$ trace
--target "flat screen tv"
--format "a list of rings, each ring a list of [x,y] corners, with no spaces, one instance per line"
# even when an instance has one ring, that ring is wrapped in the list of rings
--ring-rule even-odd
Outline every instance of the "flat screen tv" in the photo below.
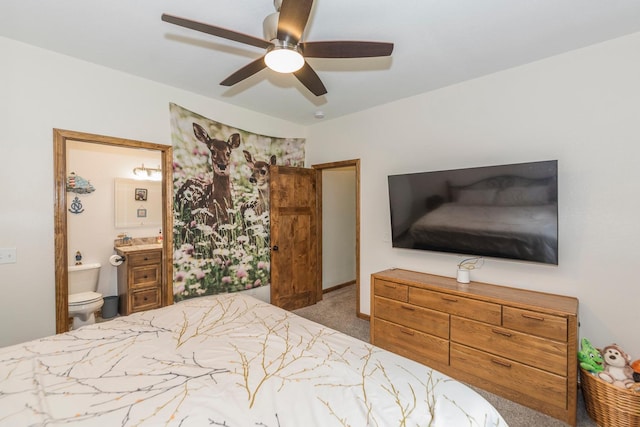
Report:
[[[558,264],[558,189],[557,160],[395,175],[388,176],[388,183],[393,247],[453,253],[463,255],[504,258],[550,264]]]

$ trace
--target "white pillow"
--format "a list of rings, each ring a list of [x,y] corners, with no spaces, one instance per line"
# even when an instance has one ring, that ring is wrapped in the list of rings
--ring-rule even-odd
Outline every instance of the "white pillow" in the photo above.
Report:
[[[472,190],[466,189],[468,190],[459,190],[457,202],[464,205],[493,205],[495,200],[497,189],[490,189]]]
[[[547,204],[549,199],[548,190],[548,186],[530,186],[526,187],[511,187],[501,190],[496,197],[496,204],[502,206],[521,206],[540,205]]]

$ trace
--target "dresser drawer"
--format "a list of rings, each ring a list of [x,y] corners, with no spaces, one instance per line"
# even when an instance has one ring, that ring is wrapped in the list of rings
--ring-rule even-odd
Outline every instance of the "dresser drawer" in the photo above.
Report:
[[[144,251],[132,253],[127,256],[127,262],[132,266],[136,266],[150,264],[160,264],[162,259],[162,252],[159,250],[153,250],[149,251]]]
[[[449,315],[444,313],[380,297],[375,297],[374,302],[375,317],[393,322],[400,325],[443,338],[449,339]]]
[[[449,341],[405,327],[401,326],[376,318],[374,324],[374,329],[375,345],[427,365],[437,368],[437,364],[448,365],[449,361]]]
[[[463,318],[451,316],[451,340],[478,349],[547,371],[561,375],[565,375],[567,371],[567,345],[559,342],[553,341],[507,329],[498,326],[494,326]]]
[[[161,281],[160,279],[161,277],[160,264],[155,264],[157,265],[152,265],[136,267],[130,267],[130,281],[129,285],[132,289],[159,285]]]
[[[160,307],[160,289],[157,287],[148,289],[131,292],[130,296],[131,300],[131,311],[133,312],[146,310]]]
[[[561,409],[567,409],[567,379],[561,376],[550,373],[480,351],[469,348],[455,343],[451,343],[451,354],[450,358],[451,368],[455,371],[460,371],[482,380],[482,383],[488,383],[501,392],[500,394],[512,400],[526,402],[527,406],[540,409],[544,411],[547,406],[551,406]]]
[[[407,302],[408,300],[408,286],[401,284],[380,279],[375,279],[374,284],[374,295],[381,296],[393,299],[400,301]]]
[[[564,342],[568,341],[568,332],[567,319],[563,317],[510,307],[504,307],[503,312],[503,326],[516,330]]]
[[[409,303],[424,307],[493,324],[497,325],[501,325],[501,305],[468,298],[463,297],[451,294],[436,292],[428,290],[415,288],[410,288],[409,293]]]

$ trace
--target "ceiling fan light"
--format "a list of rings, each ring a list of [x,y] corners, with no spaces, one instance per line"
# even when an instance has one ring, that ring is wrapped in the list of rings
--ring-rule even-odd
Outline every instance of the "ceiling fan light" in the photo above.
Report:
[[[285,45],[274,45],[266,54],[264,60],[268,68],[280,73],[290,73],[299,70],[304,64],[304,58],[295,46]]]

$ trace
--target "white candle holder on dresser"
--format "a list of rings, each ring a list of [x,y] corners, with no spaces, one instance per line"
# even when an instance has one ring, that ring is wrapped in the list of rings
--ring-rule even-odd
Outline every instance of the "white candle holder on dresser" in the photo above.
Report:
[[[456,279],[458,283],[466,284],[470,283],[470,271],[479,268],[483,265],[484,261],[482,257],[473,257],[462,260],[458,265],[458,269],[457,272]]]
[[[460,268],[457,270],[457,274],[456,279],[458,283],[461,283],[466,284],[470,282],[470,270],[469,270],[465,268]]]

